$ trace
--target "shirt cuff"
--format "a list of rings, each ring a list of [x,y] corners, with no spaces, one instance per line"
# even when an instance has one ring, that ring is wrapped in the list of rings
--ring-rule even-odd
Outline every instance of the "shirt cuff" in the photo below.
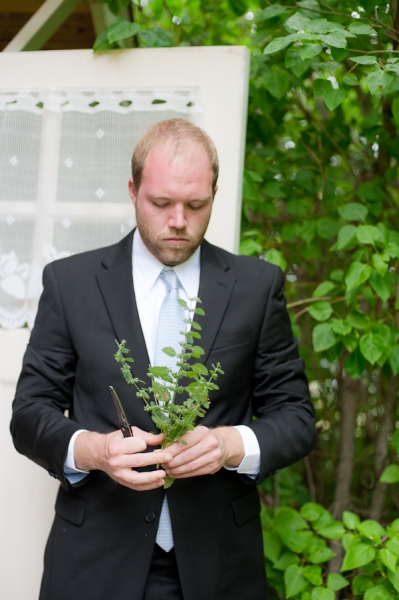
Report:
[[[248,427],[244,425],[233,426],[241,433],[244,447],[244,457],[239,466],[237,467],[232,467],[224,466],[228,470],[237,471],[237,473],[255,477],[259,475],[260,471],[260,447],[255,433]]]
[[[64,465],[64,472],[67,480],[73,485],[85,478],[90,471],[84,470],[80,470],[76,468],[74,456],[74,447],[75,441],[78,435],[83,432],[88,431],[83,429],[75,432],[71,438],[68,446],[68,450],[66,459]]]

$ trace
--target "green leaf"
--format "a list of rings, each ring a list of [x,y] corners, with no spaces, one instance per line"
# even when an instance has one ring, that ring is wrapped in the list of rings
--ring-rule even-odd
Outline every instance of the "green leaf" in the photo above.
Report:
[[[377,585],[377,586],[369,588],[365,593],[364,598],[364,600],[392,600],[392,596],[387,590],[384,585]]]
[[[162,352],[171,357],[175,357],[177,353],[176,352],[174,348],[170,347],[166,347],[162,349]]]
[[[98,35],[94,42],[93,48],[94,52],[98,52],[97,51],[110,49],[112,47],[109,42],[106,28]]]
[[[323,96],[324,102],[327,108],[331,111],[335,110],[343,101],[346,97],[346,92],[343,88],[335,89],[331,86],[325,89]]]
[[[297,31],[306,29],[310,24],[311,20],[307,17],[303,15],[299,12],[295,12],[285,23],[285,25],[291,29]]]
[[[342,341],[346,349],[351,353],[355,351],[358,346],[358,339],[355,333],[355,332],[352,331],[351,333],[345,336],[343,336]]]
[[[299,560],[298,556],[294,553],[290,552],[284,552],[280,557],[273,566],[274,566],[275,569],[284,571],[290,566],[294,564],[298,564]]]
[[[360,262],[354,261],[350,266],[346,274],[345,278],[345,282],[348,291],[349,291],[361,285],[368,280],[372,272],[372,268],[368,265]]]
[[[359,225],[357,228],[357,238],[360,243],[373,245],[380,240],[380,231],[377,227],[370,225]]]
[[[273,65],[265,74],[263,79],[264,85],[267,90],[272,96],[278,100],[284,97],[289,88],[290,82],[290,75],[288,72],[277,65]]]
[[[393,81],[394,78],[395,77],[381,70],[375,70],[368,75],[366,79],[369,90],[372,95],[374,95],[378,92],[384,87]]]
[[[364,543],[360,542],[351,545],[348,551],[345,555],[343,563],[341,568],[341,572],[355,569],[367,564],[375,558],[376,554],[376,550],[369,545]]]
[[[323,587],[317,587],[312,590],[311,595],[311,600],[335,600],[335,596],[334,592],[330,589]]]
[[[341,575],[337,573],[330,573],[328,576],[327,583],[327,587],[333,591],[337,591],[346,587],[349,585],[349,582]]]
[[[348,28],[350,32],[355,34],[356,35],[367,35],[376,34],[376,31],[369,25],[359,22],[355,21],[350,24]]]
[[[360,311],[352,311],[347,315],[347,319],[351,326],[359,330],[368,330],[370,327],[370,317],[364,313]]]
[[[336,247],[337,250],[341,250],[352,249],[356,245],[357,235],[356,237],[357,227],[353,225],[345,225],[340,229],[338,233],[338,237]]]
[[[333,57],[334,61],[341,62],[345,60],[347,58],[348,54],[348,49],[346,48],[339,48],[331,47],[331,56]]]
[[[399,465],[393,464],[391,464],[385,468],[381,476],[379,481],[383,483],[391,484],[399,482]]]
[[[361,538],[359,534],[346,533],[342,538],[341,542],[342,546],[346,552],[348,551],[351,545],[357,543],[361,541]],[[360,523],[360,518],[359,521]]]
[[[266,8],[259,13],[257,15],[255,18],[255,22],[259,22],[261,21],[268,20],[274,17],[287,12],[287,9],[283,6],[281,6],[278,2]]]
[[[315,99],[317,99],[323,96],[326,90],[330,87],[331,87],[331,83],[327,80],[320,78],[314,80],[313,85],[313,92]]]
[[[297,511],[289,507],[284,506],[277,509],[274,520],[274,526],[277,530],[290,529],[295,530],[304,529],[308,529],[308,526],[306,522],[300,515]]]
[[[302,60],[304,60],[312,58],[316,56],[321,53],[323,49],[322,45],[318,44],[306,44],[299,48],[299,54]]]
[[[386,542],[386,547],[397,557],[399,557],[399,536],[395,536]]]
[[[208,370],[203,364],[199,363],[196,363],[191,366],[192,371],[200,375],[204,375],[204,376],[208,375]]]
[[[302,574],[303,568],[296,565],[290,565],[286,570],[284,574],[284,579],[286,594],[286,598],[290,598],[300,593],[307,585],[307,581]]]
[[[360,378],[364,371],[366,364],[366,362],[358,347],[345,359],[344,366],[345,369],[352,379],[356,380]]]
[[[281,251],[278,250],[274,248],[270,248],[266,253],[265,256],[265,260],[270,263],[279,266],[283,271],[287,268],[287,263]]]
[[[308,502],[301,507],[300,511],[300,515],[307,520],[312,522],[315,521],[324,513],[325,509],[319,504],[312,502]]]
[[[372,259],[372,263],[374,267],[382,277],[384,276],[388,268],[388,266],[386,262],[385,262],[380,254],[373,254]]]
[[[357,528],[360,534],[374,542],[380,543],[382,537],[386,535],[386,531],[377,521],[371,520],[366,520],[358,524]]]
[[[335,285],[332,281],[326,280],[317,286],[312,295],[312,297],[317,298],[327,296],[331,290],[332,291],[335,287]]]
[[[195,308],[194,313],[199,315],[201,316],[205,316],[205,311],[201,308]]]
[[[301,553],[307,546],[314,534],[310,531],[293,529],[286,527],[288,528],[279,528],[278,531],[280,537],[284,544],[292,551],[296,553]]]
[[[395,573],[388,571],[388,578],[391,583],[396,591],[399,592],[399,567],[396,567],[395,572]]]
[[[188,306],[186,301],[182,299],[178,299],[178,303],[185,309],[188,310],[189,307]]]
[[[169,367],[156,366],[154,367],[149,367],[149,371],[153,377],[159,378],[168,377],[169,375]]]
[[[336,235],[339,228],[339,224],[334,220],[327,217],[323,217],[317,221],[316,225],[316,229],[318,236],[322,238],[327,240],[331,238]]]
[[[396,124],[399,128],[399,96],[398,96],[394,98],[392,102],[392,113]]]
[[[374,55],[366,55],[362,56],[350,57],[350,60],[353,62],[364,65],[369,65],[376,64],[377,62],[377,57]]]
[[[345,36],[341,33],[337,31],[337,32],[330,33],[326,35],[320,35],[319,38],[322,41],[326,44],[330,46],[332,46],[336,48],[347,48],[347,40]]]
[[[322,569],[320,566],[312,565],[308,565],[310,566],[306,566],[303,570],[303,576],[311,583],[316,586],[320,586],[321,585],[323,581],[322,576]]]
[[[332,312],[332,308],[329,302],[325,301],[321,301],[313,304],[309,306],[308,311],[313,318],[318,321],[325,321],[331,316]]]
[[[379,550],[379,557],[381,561],[387,568],[393,572],[396,570],[397,556],[392,553],[389,549],[384,548]]]
[[[331,328],[331,324],[327,323],[317,324],[312,333],[313,347],[316,352],[322,352],[334,346],[337,341],[337,339],[334,333]]]
[[[264,184],[263,191],[265,195],[271,198],[284,198],[286,195],[283,188],[281,183],[277,181],[269,181],[265,185]]]
[[[338,208],[338,211],[341,217],[347,220],[354,221],[364,221],[368,213],[368,209],[364,205],[357,203],[348,203]]]
[[[348,511],[344,511],[342,519],[344,524],[346,528],[353,530],[355,530],[360,522],[360,519],[358,515],[352,512]]]
[[[376,334],[372,333],[367,333],[361,336],[359,344],[360,349],[364,357],[370,364],[374,365],[384,353],[386,344],[384,339],[381,335]]]
[[[385,199],[385,195],[383,191],[380,186],[376,184],[372,184],[363,182],[359,184],[358,188],[356,190],[356,195],[360,198],[372,201],[383,200]]]
[[[325,527],[318,530],[318,534],[329,539],[341,539],[344,534],[345,534],[345,530],[343,526],[339,521],[335,521],[335,522],[330,524]]]
[[[353,580],[352,583],[352,587],[353,593],[357,596],[362,595],[363,598],[364,591],[365,592],[374,585],[372,580],[368,577],[364,575],[356,575]]]
[[[137,34],[141,30],[140,26],[136,23],[132,23],[126,20],[121,18],[117,18],[106,28],[108,40],[110,44],[132,37]]]
[[[153,28],[151,29],[141,30],[138,35],[141,42],[145,45],[149,47],[171,47],[173,44],[173,36],[170,32],[165,30],[161,28]]]
[[[276,533],[269,531],[263,531],[263,536],[264,554],[271,562],[275,563],[278,559],[283,545],[279,537]]]
[[[267,55],[275,53],[280,51],[285,48],[290,44],[299,40],[304,41],[313,41],[318,39],[316,35],[311,34],[301,33],[296,33],[283,37],[279,37],[274,39],[266,46],[264,50],[264,54]]]
[[[398,455],[399,455],[399,429],[396,429],[393,435],[392,439],[392,443],[395,450]],[[399,346],[395,346],[395,350],[396,348],[399,353]]]
[[[240,255],[245,255],[249,256],[258,255],[262,253],[263,249],[261,244],[255,240],[251,239],[245,239],[240,243],[240,247],[239,251]]]
[[[332,331],[338,335],[341,335],[346,336],[351,332],[352,328],[350,324],[347,320],[342,320],[339,319],[332,321],[331,324]]]
[[[383,276],[376,272],[374,272],[370,278],[370,284],[378,296],[385,302],[387,301],[391,294],[391,281],[388,273]]]
[[[312,553],[309,557],[309,562],[316,564],[319,564],[327,562],[336,556],[336,553],[331,549],[327,547],[320,547]]]
[[[351,86],[355,86],[358,85],[359,82],[356,76],[352,73],[349,73],[343,77],[343,82],[347,85]]]

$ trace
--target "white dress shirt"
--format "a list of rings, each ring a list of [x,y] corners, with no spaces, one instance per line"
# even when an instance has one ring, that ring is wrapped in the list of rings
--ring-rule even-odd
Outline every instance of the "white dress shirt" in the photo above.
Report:
[[[143,242],[137,228],[133,238],[133,255],[132,259],[133,271],[133,280],[137,309],[150,361],[153,365],[155,350],[158,319],[161,306],[167,291],[165,284],[159,276],[165,266],[159,260],[152,255]],[[173,268],[180,281],[179,296],[190,305],[190,299],[198,296],[200,276],[200,248],[198,248],[192,256],[185,262]],[[244,446],[244,458],[238,467],[224,467],[253,477],[258,475],[260,468],[260,449],[258,441],[254,433],[248,426],[239,425],[235,427],[241,434]],[[83,430],[79,430],[72,437],[69,444],[67,458],[64,465],[67,478],[72,485],[85,477],[88,472],[76,469],[74,458],[74,443],[76,438]]]

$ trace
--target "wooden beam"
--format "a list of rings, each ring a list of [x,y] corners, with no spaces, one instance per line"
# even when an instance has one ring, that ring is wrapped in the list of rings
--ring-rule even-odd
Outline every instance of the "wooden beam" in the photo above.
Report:
[[[46,0],[38,10],[4,49],[3,52],[9,52],[30,51],[39,50],[67,18],[78,4],[81,0]]]

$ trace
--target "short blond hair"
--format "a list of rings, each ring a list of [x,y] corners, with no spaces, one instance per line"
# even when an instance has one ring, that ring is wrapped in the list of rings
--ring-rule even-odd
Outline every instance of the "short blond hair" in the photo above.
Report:
[[[168,142],[172,142],[174,146],[174,152],[177,154],[182,146],[188,142],[194,142],[204,149],[209,159],[209,164],[212,175],[212,190],[215,192],[219,171],[219,164],[217,150],[212,140],[206,132],[197,126],[186,120],[181,118],[175,118],[159,122],[147,129],[140,137],[135,146],[132,158],[132,176],[136,193],[138,192],[141,183],[143,170],[147,156],[152,149]]]

